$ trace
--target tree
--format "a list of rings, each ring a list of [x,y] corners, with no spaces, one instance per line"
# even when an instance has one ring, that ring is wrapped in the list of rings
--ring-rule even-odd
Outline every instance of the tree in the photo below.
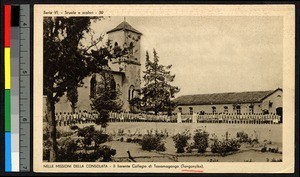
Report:
[[[169,70],[171,69],[172,65],[165,66],[159,64],[159,58],[154,48],[153,53],[154,58],[153,61],[150,60],[148,50],[146,53],[146,64],[145,62],[146,71],[143,71],[144,75],[143,77],[145,84],[139,92],[140,96],[133,99],[130,103],[131,105],[135,106],[140,109],[146,111],[153,111],[157,115],[158,112],[166,112],[170,113],[175,107],[175,103],[171,101],[171,98],[174,98],[175,94],[181,90],[176,86],[172,86],[170,83],[174,81],[175,75],[172,75]]]
[[[43,47],[44,49],[43,54],[44,58],[43,81],[43,93],[46,97],[46,118],[48,122],[50,138],[49,139],[51,145],[49,149],[50,153],[50,161],[52,162],[56,161],[57,157],[56,125],[55,116],[55,103],[67,92],[71,93],[74,89],[83,85],[83,79],[92,73],[98,73],[102,71],[104,66],[106,66],[109,59],[121,56],[124,50],[118,51],[114,50],[121,48],[117,46],[112,47],[109,40],[104,46],[98,47],[96,46],[103,40],[103,35],[96,39],[91,39],[92,41],[90,45],[83,45],[81,41],[87,34],[91,34],[92,31],[90,27],[91,21],[101,19],[97,17],[45,17],[43,23]],[[92,49],[96,47],[96,51]]]
[[[113,76],[109,70],[103,70],[100,74],[100,80],[101,81],[97,82],[96,90],[94,90],[94,95],[92,95],[92,108],[97,110],[100,114],[100,118],[96,119],[96,124],[100,125],[105,128],[107,125],[108,120],[109,116],[109,111],[117,111],[121,110],[122,106],[122,102],[118,97],[120,93],[119,92],[118,88],[116,88],[116,84]]]
[[[77,109],[78,95],[78,91],[76,86],[74,87],[73,87],[67,90],[67,98],[70,102],[71,104],[72,112],[75,112],[76,107]]]

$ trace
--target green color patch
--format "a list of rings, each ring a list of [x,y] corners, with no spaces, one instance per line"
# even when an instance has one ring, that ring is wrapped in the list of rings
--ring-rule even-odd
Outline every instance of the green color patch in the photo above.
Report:
[[[10,132],[11,130],[11,98],[10,89],[5,89],[5,99],[4,97],[5,101],[5,132]]]

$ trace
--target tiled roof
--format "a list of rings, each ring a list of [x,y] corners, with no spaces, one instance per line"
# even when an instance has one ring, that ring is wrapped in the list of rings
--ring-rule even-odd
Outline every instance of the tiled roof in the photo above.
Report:
[[[125,21],[123,21],[123,22],[118,25],[118,26],[107,32],[108,33],[109,33],[121,30],[126,30],[137,33],[138,34],[142,35],[143,34],[134,28],[129,24]]]
[[[242,92],[218,93],[208,94],[185,95],[181,96],[173,100],[179,105],[203,105],[220,104],[224,104],[245,103],[258,103],[263,101],[263,99],[264,99],[278,90],[283,90],[279,88],[275,90],[263,91]]]

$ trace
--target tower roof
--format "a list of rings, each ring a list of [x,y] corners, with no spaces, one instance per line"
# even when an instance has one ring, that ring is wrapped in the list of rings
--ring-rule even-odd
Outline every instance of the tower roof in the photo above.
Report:
[[[130,31],[141,35],[143,34],[134,28],[129,24],[125,21],[124,21],[121,23],[116,27],[111,30],[108,31],[107,34],[113,32],[121,30],[122,30],[126,31],[124,30]]]

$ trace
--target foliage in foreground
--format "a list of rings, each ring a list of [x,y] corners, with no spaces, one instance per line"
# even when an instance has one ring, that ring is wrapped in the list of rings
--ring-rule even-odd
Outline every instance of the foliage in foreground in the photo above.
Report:
[[[142,149],[145,150],[149,151],[153,150],[160,151],[164,151],[166,150],[164,141],[162,140],[166,137],[162,134],[160,134],[157,132],[153,133],[152,131],[148,131],[148,133],[143,136],[141,142]]]
[[[248,136],[248,134],[243,131],[239,132],[238,131],[236,136],[238,140],[240,143],[244,143],[255,144],[256,142],[256,144],[258,143],[258,139],[256,136],[253,140],[252,138]]]
[[[211,146],[211,152],[214,153],[218,153],[223,156],[226,156],[227,153],[232,152],[238,151],[241,145],[240,144],[237,139],[228,139],[221,141],[223,140],[214,139],[214,141],[212,145]]]
[[[70,136],[70,132],[61,134],[63,134],[58,141],[59,146],[58,149],[57,162],[93,162],[98,161],[107,162],[112,161],[112,157],[116,154],[116,150],[111,148],[106,145],[100,145],[107,141],[109,136],[101,131],[95,130],[94,126],[88,126],[86,127],[77,129],[77,136],[76,138]],[[47,147],[51,145],[48,140],[44,140],[44,149],[43,160],[49,160],[50,151]],[[69,135],[64,137],[64,134]],[[76,134],[74,132],[71,134]]]
[[[185,152],[184,148],[188,145],[188,141],[191,137],[191,135],[188,130],[183,131],[185,132],[179,133],[178,133],[172,137],[173,140],[175,144],[175,148],[177,149],[177,153],[181,153]]]
[[[203,130],[199,129],[197,129],[196,131],[195,129],[195,134],[193,138],[194,142],[194,146],[198,151],[198,153],[204,153],[206,150],[209,144],[208,143],[209,137],[209,133]]]

